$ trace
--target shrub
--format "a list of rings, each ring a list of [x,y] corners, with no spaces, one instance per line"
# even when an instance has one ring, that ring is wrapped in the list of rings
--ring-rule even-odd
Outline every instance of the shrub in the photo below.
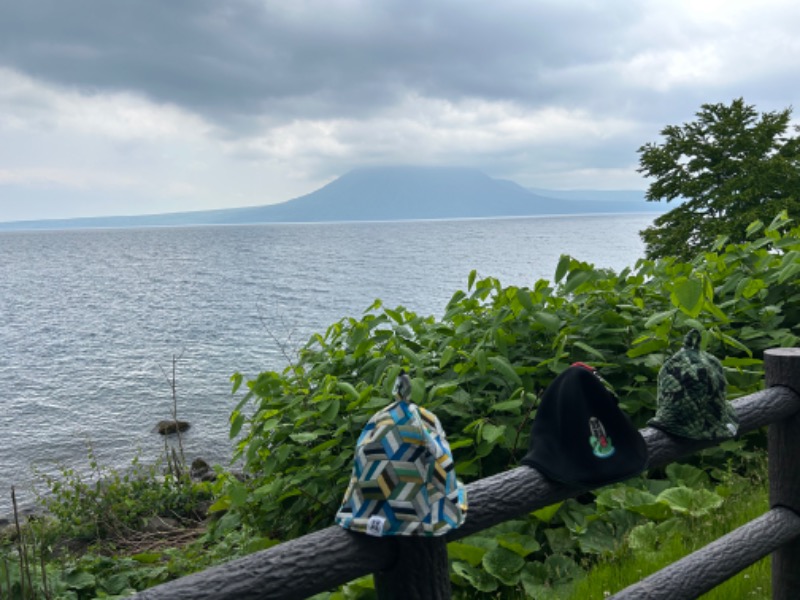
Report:
[[[529,287],[504,286],[494,277],[479,279],[473,270],[464,291],[455,292],[440,318],[420,316],[404,307],[387,308],[377,299],[359,320],[350,316],[331,325],[324,334],[315,334],[301,350],[297,361],[281,372],[266,371],[245,383],[246,392],[231,414],[231,438],[240,436],[235,457],[243,459],[250,478],[243,482],[232,478],[213,509],[229,509],[229,519],[248,524],[273,538],[286,539],[331,524],[349,477],[355,442],[364,423],[379,408],[389,403],[393,381],[402,367],[412,375],[413,399],[438,415],[447,433],[457,464],[457,471],[465,481],[487,476],[516,466],[527,447],[530,420],[541,392],[572,361],[584,361],[598,367],[620,397],[620,404],[640,427],[654,414],[657,373],[665,358],[680,347],[684,335],[691,327],[703,332],[703,345],[722,360],[733,398],[760,389],[763,380],[762,351],[775,346],[796,346],[800,321],[800,231],[783,212],[767,226],[757,221],[748,228],[748,242],[729,244],[724,237],[689,263],[672,258],[638,261],[635,266],[618,273],[564,256],[559,261],[553,283],[541,279]],[[618,523],[619,515],[601,503],[587,505],[570,500],[549,516],[566,525],[566,534],[551,531],[533,517],[481,536],[495,542],[480,542],[490,559],[475,562],[476,553],[453,566],[455,582],[482,589],[480,586],[529,587],[569,579],[585,559],[622,542],[629,530],[652,516],[631,511]],[[659,498],[661,484],[640,483],[639,491],[653,495],[654,510],[675,510],[683,503],[704,508],[717,499],[683,488]],[[534,538],[541,550],[502,542],[508,536]],[[231,377],[235,394],[246,381],[240,372]],[[727,448],[738,453],[744,446],[734,443]],[[597,515],[616,514],[610,521]]]

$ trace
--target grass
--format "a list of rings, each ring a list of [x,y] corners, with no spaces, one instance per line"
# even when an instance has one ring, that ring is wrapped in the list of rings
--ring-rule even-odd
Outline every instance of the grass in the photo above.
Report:
[[[656,551],[635,551],[629,548],[619,554],[604,560],[591,569],[586,578],[576,583],[571,595],[563,597],[570,600],[587,600],[602,599],[615,593],[712,542],[733,530],[760,516],[769,509],[767,476],[758,476],[752,479],[740,481],[717,512],[709,517],[689,521],[686,534],[673,536],[664,541]],[[767,556],[700,598],[704,600],[727,600],[743,598],[771,598],[771,579],[770,560]]]

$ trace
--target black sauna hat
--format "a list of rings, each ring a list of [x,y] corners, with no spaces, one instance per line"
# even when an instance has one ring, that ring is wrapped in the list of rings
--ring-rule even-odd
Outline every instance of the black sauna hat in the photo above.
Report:
[[[646,468],[648,456],[645,440],[619,407],[616,396],[608,390],[601,379],[591,367],[577,363],[568,368],[555,378],[545,391],[540,405],[533,421],[528,453],[522,460],[523,464],[537,469],[552,480],[577,487],[597,487],[633,477]]]

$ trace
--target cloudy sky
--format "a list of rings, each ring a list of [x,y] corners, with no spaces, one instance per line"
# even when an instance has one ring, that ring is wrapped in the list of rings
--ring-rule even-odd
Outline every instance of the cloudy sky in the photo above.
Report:
[[[525,186],[561,189],[645,189],[648,182],[636,172],[639,146],[658,139],[663,126],[691,121],[702,103],[728,103],[739,96],[762,112],[796,106],[800,87],[800,6],[796,0],[496,0],[0,0],[0,221],[81,216],[141,214],[271,204],[306,194],[358,166],[403,164],[469,166]]]

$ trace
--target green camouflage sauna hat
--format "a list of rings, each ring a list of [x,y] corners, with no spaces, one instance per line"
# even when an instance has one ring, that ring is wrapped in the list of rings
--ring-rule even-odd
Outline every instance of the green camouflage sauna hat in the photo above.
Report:
[[[647,424],[674,435],[696,440],[712,440],[732,438],[737,434],[739,423],[735,410],[726,400],[726,380],[722,365],[716,357],[699,349],[701,336],[699,331],[693,329],[685,336],[683,348],[666,360],[658,375],[657,384],[657,413]]]

